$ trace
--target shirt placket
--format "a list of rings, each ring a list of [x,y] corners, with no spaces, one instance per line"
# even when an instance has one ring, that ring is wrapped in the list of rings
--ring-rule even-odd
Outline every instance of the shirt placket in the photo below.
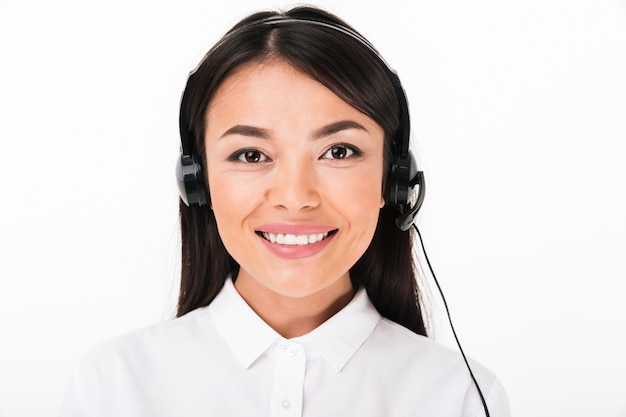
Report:
[[[304,347],[295,343],[286,342],[275,345],[273,357],[275,361],[275,365],[270,409],[272,417],[300,417],[302,414],[304,382],[306,359],[306,353]]]

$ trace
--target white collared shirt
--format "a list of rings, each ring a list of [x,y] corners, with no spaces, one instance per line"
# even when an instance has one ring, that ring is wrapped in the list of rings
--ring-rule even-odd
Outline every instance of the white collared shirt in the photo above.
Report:
[[[224,288],[210,305],[193,311],[180,318],[145,328],[111,340],[94,349],[81,361],[71,382],[60,417],[209,417],[213,416],[324,417],[338,416],[379,417],[459,417],[477,417],[483,415],[481,402],[460,354],[428,338],[415,334],[403,327],[380,316],[364,290],[360,290],[346,307],[309,334],[291,339],[283,338],[257,316],[236,291],[231,280],[227,280]],[[480,384],[492,417],[506,417],[510,415],[507,397],[497,378],[480,364],[471,361],[473,371]]]

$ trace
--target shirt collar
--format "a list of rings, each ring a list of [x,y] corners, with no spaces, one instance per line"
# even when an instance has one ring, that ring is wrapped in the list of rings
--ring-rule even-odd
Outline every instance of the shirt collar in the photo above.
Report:
[[[285,340],[260,318],[237,292],[231,279],[227,279],[222,290],[208,307],[214,325],[221,336],[243,367],[248,368],[278,340]],[[381,317],[369,299],[365,290],[360,288],[348,305],[310,333],[292,340],[305,346],[313,346],[319,353],[336,371],[340,371],[373,331]]]
[[[360,288],[349,304],[321,325],[306,335],[293,339],[296,342],[300,341],[306,345],[310,343],[338,373],[343,368],[373,331],[380,319],[380,315],[371,302],[364,288]]]
[[[281,336],[260,318],[237,292],[231,279],[226,279],[224,287],[209,306],[209,313],[218,332],[243,367],[247,368]]]

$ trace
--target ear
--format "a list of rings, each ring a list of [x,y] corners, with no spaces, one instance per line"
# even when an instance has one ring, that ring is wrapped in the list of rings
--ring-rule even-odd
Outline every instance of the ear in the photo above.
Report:
[[[381,209],[385,206],[386,202],[385,201],[384,196],[381,196],[381,203],[379,208],[381,208]]]

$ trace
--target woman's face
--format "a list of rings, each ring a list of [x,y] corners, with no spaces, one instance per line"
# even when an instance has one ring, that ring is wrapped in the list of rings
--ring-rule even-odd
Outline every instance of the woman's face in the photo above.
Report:
[[[227,250],[240,266],[237,282],[243,280],[282,296],[304,297],[322,293],[333,298],[350,285],[349,270],[366,250],[374,234],[380,209],[385,204],[382,195],[383,160],[383,130],[377,123],[345,102],[324,86],[299,72],[286,62],[274,60],[269,62],[248,64],[225,80],[210,103],[206,125],[206,140],[207,167],[212,206],[220,235]]]

